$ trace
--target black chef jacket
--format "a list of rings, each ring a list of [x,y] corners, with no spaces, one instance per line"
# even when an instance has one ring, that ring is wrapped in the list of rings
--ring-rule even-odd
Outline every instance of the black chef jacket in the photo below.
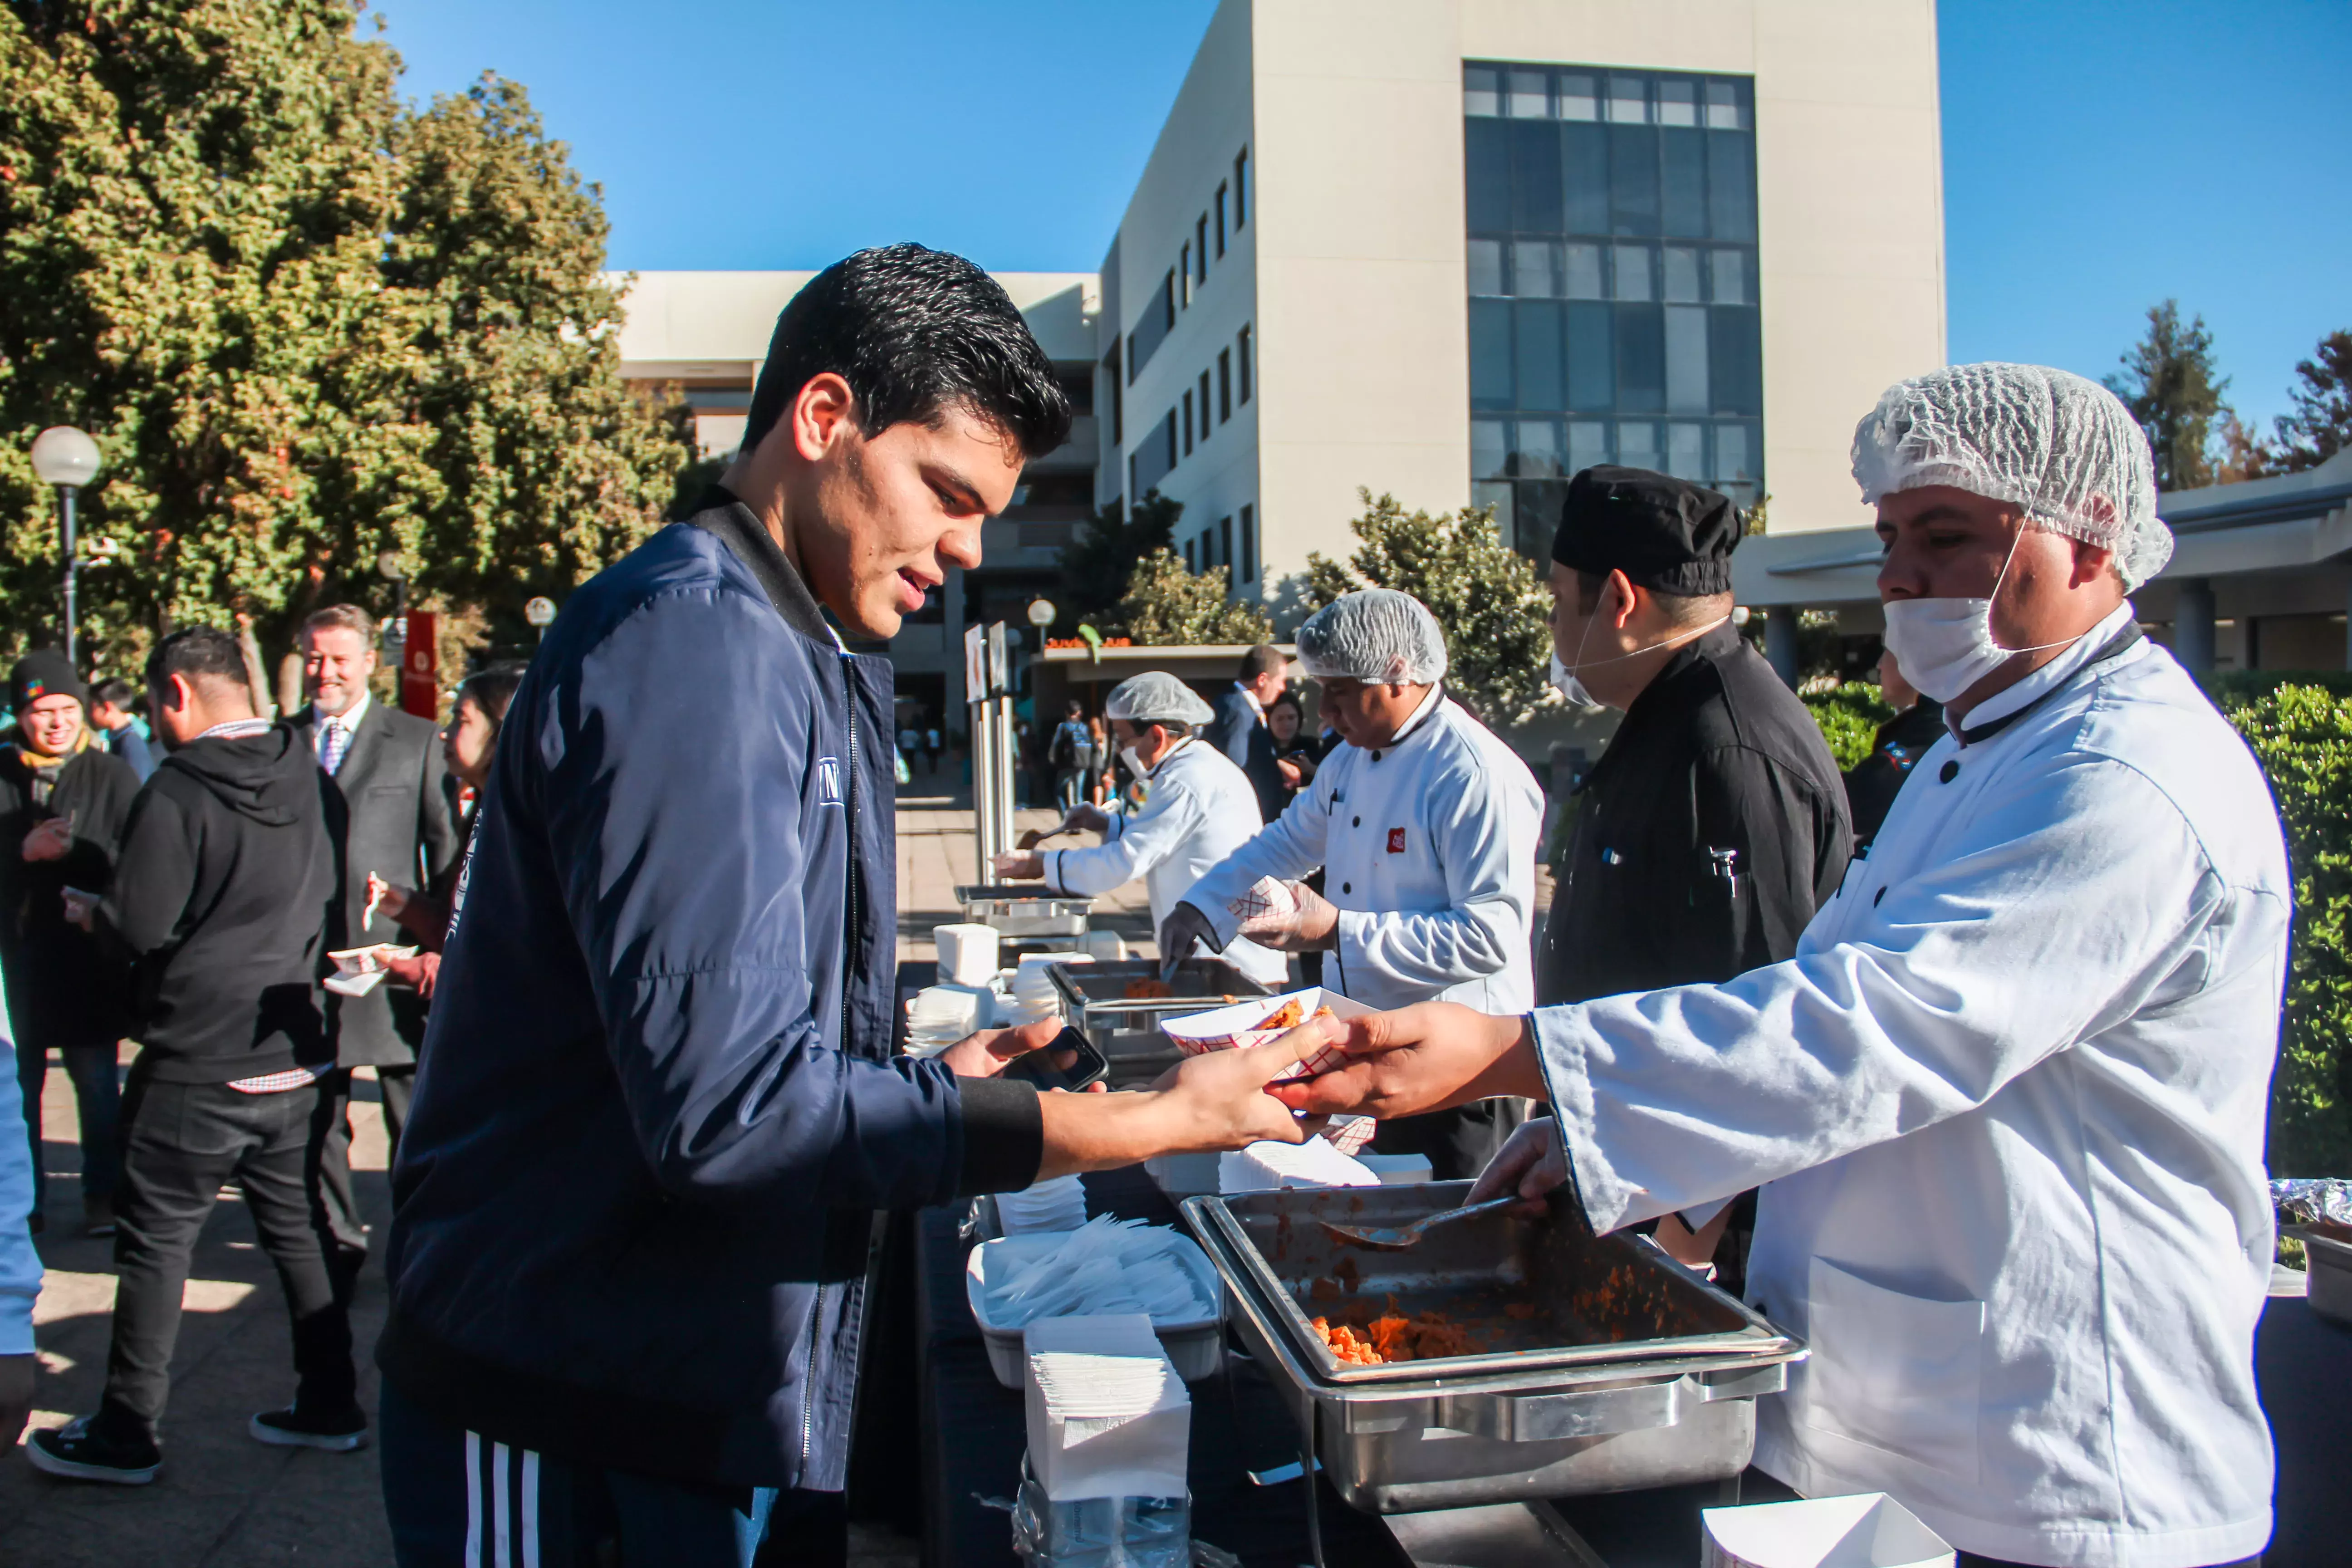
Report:
[[[1844,775],[1856,852],[1864,853],[1890,811],[1903,784],[1919,756],[1948,732],[1941,703],[1922,697],[1914,706],[1876,729],[1872,753]]]
[[[1610,744],[1570,803],[1577,815],[1538,960],[1538,1001],[1553,1005],[1632,991],[1726,980],[1752,968],[1789,958],[1817,906],[1835,892],[1851,853],[1849,814],[1843,779],[1816,724],[1801,702],[1727,624],[1710,631],[1677,652],[1631,706]]]

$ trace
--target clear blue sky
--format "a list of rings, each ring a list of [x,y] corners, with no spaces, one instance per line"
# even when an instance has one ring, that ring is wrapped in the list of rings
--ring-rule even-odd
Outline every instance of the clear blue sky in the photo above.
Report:
[[[809,268],[870,243],[915,237],[1003,270],[1095,268],[1214,4],[1208,0],[677,0],[660,7],[613,0],[378,0],[415,95],[457,89],[488,68],[522,82],[583,174],[604,185],[615,268]],[[2102,376],[2139,333],[2147,306],[2171,295],[2211,327],[2234,405],[2263,426],[2284,406],[2293,367],[2327,330],[2352,327],[2352,142],[2344,117],[2352,7],[2342,0],[1943,0],[1940,16],[1949,326],[1953,359],[2031,359]]]

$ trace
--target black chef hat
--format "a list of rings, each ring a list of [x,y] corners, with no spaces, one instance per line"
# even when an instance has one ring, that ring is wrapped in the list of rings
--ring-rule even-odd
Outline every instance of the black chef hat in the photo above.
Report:
[[[1696,598],[1731,591],[1730,557],[1743,529],[1738,510],[1724,494],[1650,470],[1596,465],[1571,479],[1552,552],[1554,560],[1574,570],[1599,575],[1621,570],[1634,586]]]
[[[21,715],[32,702],[47,696],[63,694],[74,697],[88,710],[88,689],[66,655],[51,648],[27,652],[14,667],[9,677],[8,694],[10,711]]]

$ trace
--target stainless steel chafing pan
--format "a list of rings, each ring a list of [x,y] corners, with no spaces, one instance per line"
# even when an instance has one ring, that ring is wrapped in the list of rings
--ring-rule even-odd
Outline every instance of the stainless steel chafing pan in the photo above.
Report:
[[[1039,885],[961,885],[954,889],[967,921],[990,925],[1007,938],[1079,936],[1085,934],[1093,900],[1087,897],[1051,893]]]
[[[1195,957],[1184,961],[1169,984],[1170,995],[1129,998],[1126,990],[1135,982],[1160,983],[1160,967],[1156,960],[1138,960],[1046,965],[1048,976],[1064,1001],[1064,1013],[1111,1062],[1110,1087],[1122,1088],[1150,1080],[1181,1058],[1181,1053],[1159,1027],[1162,1020],[1223,1005],[1225,999],[1270,995],[1271,992],[1223,958]]]

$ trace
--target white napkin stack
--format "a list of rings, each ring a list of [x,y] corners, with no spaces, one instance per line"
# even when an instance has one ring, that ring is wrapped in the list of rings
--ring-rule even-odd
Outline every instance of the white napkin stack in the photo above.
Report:
[[[1087,1223],[1085,1194],[1079,1177],[1074,1174],[1039,1182],[1025,1189],[994,1194],[998,1215],[1004,1235],[1076,1231]]]
[[[933,927],[940,977],[945,982],[966,986],[985,986],[996,973],[999,963],[1000,932],[985,924],[958,922]]]
[[[984,989],[944,984],[922,989],[908,1003],[908,1055],[918,1057],[933,1057],[976,1030],[994,1025],[996,1014],[995,999]]]
[[[1006,1010],[1010,1025],[1022,1025],[1059,1018],[1062,1015],[1060,996],[1054,987],[1045,967],[1052,963],[1092,963],[1090,954],[1074,952],[1032,953],[1022,956],[1010,982],[1010,1000]]]
[[[1038,1319],[1026,1329],[1027,1371],[1024,1397],[1030,1468],[1050,1500],[1064,1502],[1093,1498],[1182,1497],[1187,1489],[1190,1404],[1186,1388],[1160,1348],[1149,1318],[1139,1314]]]
[[[1265,1140],[1219,1156],[1219,1192],[1228,1194],[1289,1188],[1376,1186],[1381,1184],[1381,1178],[1354,1156],[1342,1152],[1323,1139],[1314,1138],[1297,1145]]]

